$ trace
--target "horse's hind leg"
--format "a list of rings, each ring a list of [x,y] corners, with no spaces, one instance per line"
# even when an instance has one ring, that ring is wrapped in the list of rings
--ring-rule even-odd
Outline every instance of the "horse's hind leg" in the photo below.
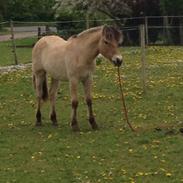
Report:
[[[43,125],[42,124],[42,120],[41,117],[42,119],[41,114],[41,109],[40,111],[41,105],[41,100],[38,96],[37,100],[37,104],[36,117],[36,124],[34,125],[39,126]]]
[[[74,132],[75,131],[79,131],[79,128],[77,120],[77,113],[78,103],[77,90],[78,84],[78,80],[74,79],[73,78],[70,82],[70,90],[71,94],[72,108],[71,122],[71,126]]]
[[[58,125],[57,120],[56,112],[55,108],[56,98],[57,92],[59,85],[59,80],[56,80],[52,78],[51,81],[51,83],[49,93],[50,102],[51,106],[50,117],[51,120],[53,125],[56,126]]]
[[[41,106],[42,100],[46,100],[47,91],[44,91],[42,90],[44,89],[46,90],[46,74],[45,72],[41,72],[41,73],[35,75],[34,78],[35,76],[35,82],[34,80],[36,92],[37,98],[37,103],[36,118],[36,126],[41,126],[42,124],[41,110]]]
[[[92,84],[92,80],[90,77],[85,80],[83,82],[84,89],[86,102],[88,107],[89,118],[89,122],[93,130],[94,128],[94,130],[98,129],[98,126],[95,120],[94,114],[93,113],[92,104],[91,89]]]

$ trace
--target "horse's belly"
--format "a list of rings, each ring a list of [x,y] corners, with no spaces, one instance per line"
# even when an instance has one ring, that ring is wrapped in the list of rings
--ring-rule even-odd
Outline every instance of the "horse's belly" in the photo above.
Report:
[[[68,79],[67,73],[64,61],[51,60],[52,61],[48,61],[44,63],[44,68],[51,77],[55,79],[62,80],[68,80]]]
[[[57,69],[53,71],[52,69],[52,71],[48,71],[48,72],[52,78],[59,80],[66,81],[68,80],[68,77],[66,72],[64,72],[66,71],[60,68]]]

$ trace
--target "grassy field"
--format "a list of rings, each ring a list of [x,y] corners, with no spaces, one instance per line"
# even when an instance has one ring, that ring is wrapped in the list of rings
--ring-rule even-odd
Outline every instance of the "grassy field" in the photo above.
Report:
[[[116,69],[111,64],[104,60],[97,66],[97,70],[94,76],[94,87],[93,91],[94,107],[96,118],[100,128],[98,131],[92,131],[88,123],[86,114],[87,110],[84,101],[82,87],[80,86],[79,122],[81,130],[80,134],[71,131],[69,125],[71,107],[67,82],[63,82],[58,95],[57,108],[59,123],[59,128],[53,128],[48,118],[49,105],[45,104],[43,111],[44,118],[43,120],[44,126],[40,128],[34,127],[35,98],[31,83],[31,69],[0,75],[0,182],[5,183],[21,182],[32,183],[116,183],[178,183],[183,182],[183,136],[178,130],[183,127],[183,115],[182,111],[183,103],[183,47],[151,47],[147,50],[148,66],[148,91],[146,95],[142,94],[142,89],[140,75],[140,52],[139,48],[123,48],[122,51],[125,62],[125,66],[121,70],[124,83],[125,96],[128,108],[130,121],[137,130],[136,133],[131,132],[122,118],[119,90],[117,80]],[[28,57],[21,57],[24,59]]]
[[[18,63],[21,64],[25,64],[31,62],[31,45],[32,45],[36,42],[36,38],[26,38],[22,39],[19,39],[15,41],[16,46],[17,44],[17,53]],[[16,63],[14,61],[14,56],[12,52],[12,42],[10,41],[3,41],[5,42],[0,42],[0,50],[1,54],[0,61],[0,66],[14,65],[12,64]],[[24,47],[18,47],[19,46],[26,46]],[[27,46],[29,47],[26,47]]]

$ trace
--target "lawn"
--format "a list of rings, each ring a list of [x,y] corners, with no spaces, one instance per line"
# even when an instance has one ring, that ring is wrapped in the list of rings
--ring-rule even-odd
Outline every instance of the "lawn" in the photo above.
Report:
[[[124,48],[121,50],[126,64],[121,69],[125,96],[131,123],[136,128],[137,132],[131,132],[123,119],[123,115],[121,112],[121,107],[117,77],[117,70],[108,61],[104,60],[98,65],[94,78],[93,98],[94,108],[96,119],[100,128],[98,131],[92,131],[88,123],[86,114],[87,110],[84,101],[82,87],[79,88],[80,93],[79,98],[79,121],[81,132],[77,133],[72,132],[69,126],[70,114],[71,107],[67,81],[63,82],[59,91],[57,102],[57,108],[59,124],[58,128],[52,127],[48,117],[49,109],[49,105],[45,104],[43,108],[43,127],[37,129],[34,125],[35,120],[34,116],[35,110],[35,97],[31,82],[31,70],[18,71],[13,73],[0,75],[0,182],[5,183],[21,182],[32,183],[55,183],[59,182],[64,183],[178,183],[183,182],[183,158],[182,154],[183,150],[183,135],[179,130],[183,125],[183,115],[182,111],[183,101],[183,47],[150,47],[147,51],[148,68],[147,72],[148,76],[148,84],[147,93],[143,95],[142,88],[140,66],[140,48]],[[27,53],[27,57],[22,57],[22,61],[26,63],[29,57]]]
[[[19,64],[23,64],[30,63],[31,61],[31,46],[36,42],[36,38],[26,38],[22,39],[17,39],[15,42],[15,43],[17,47],[17,54],[18,62]],[[5,42],[0,42],[0,50],[1,54],[0,61],[0,66],[4,66],[11,65],[15,64],[13,52],[12,54],[12,42],[10,41],[3,41]],[[19,47],[20,46],[22,47]]]

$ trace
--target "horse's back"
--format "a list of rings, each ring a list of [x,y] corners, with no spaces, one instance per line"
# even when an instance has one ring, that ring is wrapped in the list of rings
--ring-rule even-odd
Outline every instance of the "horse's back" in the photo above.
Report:
[[[32,67],[35,72],[39,70],[44,69],[44,63],[43,63],[45,59],[46,58],[58,47],[63,47],[66,43],[67,41],[58,36],[46,36],[42,38],[35,44],[35,45],[32,52]]]
[[[58,36],[46,36],[42,38],[35,44],[35,45],[33,49],[32,54],[33,57],[37,57],[40,54],[46,49],[50,49],[54,47],[60,46],[65,44],[67,42],[64,39]]]

